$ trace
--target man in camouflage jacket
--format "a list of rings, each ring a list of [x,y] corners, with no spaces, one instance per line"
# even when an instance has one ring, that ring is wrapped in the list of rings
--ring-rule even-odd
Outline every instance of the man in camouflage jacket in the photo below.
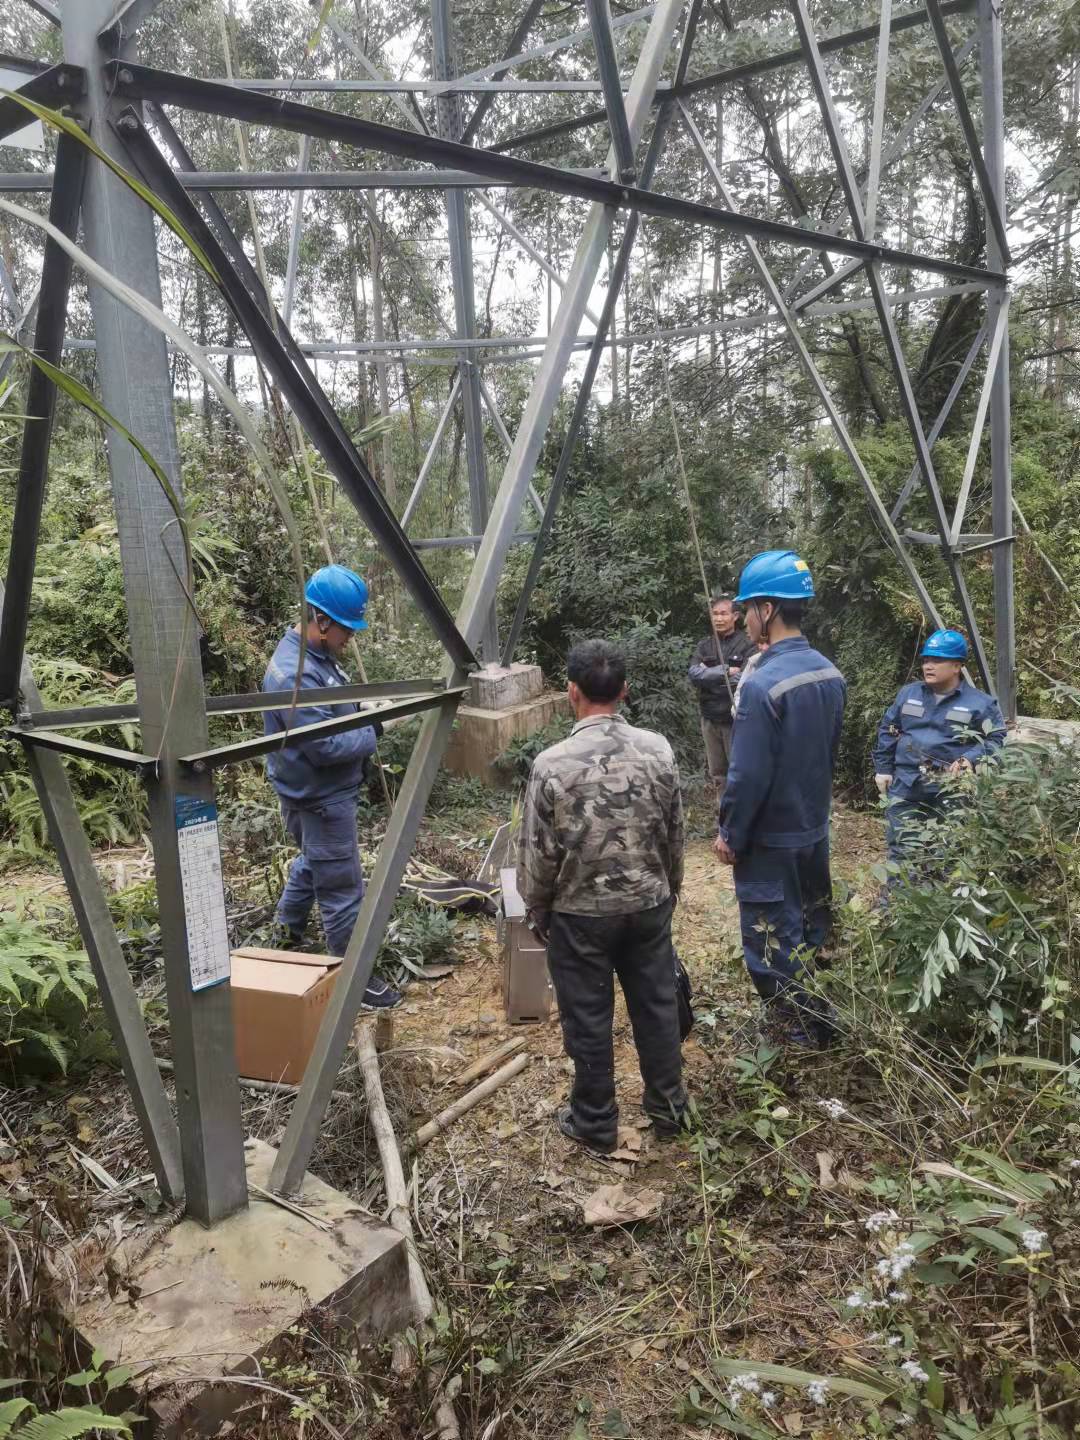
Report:
[[[631,726],[615,709],[626,694],[624,657],[613,646],[597,639],[574,646],[567,660],[568,693],[577,721],[569,737],[539,754],[534,762],[526,794],[517,882],[536,928],[547,939],[549,965],[558,1000],[566,1052],[574,1062],[575,1076],[569,1104],[556,1117],[561,1133],[601,1152],[611,1152],[618,1142],[613,1053],[614,975],[620,980],[633,1030],[644,1086],[643,1108],[661,1136],[677,1132],[685,1109],[671,923],[683,876],[684,832],[678,769],[669,743],[659,734]]]

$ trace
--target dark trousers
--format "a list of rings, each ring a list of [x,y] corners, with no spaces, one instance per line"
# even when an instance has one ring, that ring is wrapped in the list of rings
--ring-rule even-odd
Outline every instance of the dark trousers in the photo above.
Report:
[[[945,812],[949,798],[943,791],[927,792],[921,789],[917,792],[894,796],[890,793],[886,813],[886,842],[888,859],[898,863],[912,847],[912,842],[928,821],[940,818]]]
[[[357,798],[355,793],[309,806],[294,806],[282,800],[282,814],[286,830],[301,852],[290,866],[288,880],[277,905],[276,920],[283,926],[298,933],[305,928],[314,905],[317,901],[330,955],[344,955],[365,893],[357,837]]]
[[[672,904],[670,899],[646,911],[609,916],[589,916],[552,912],[547,960],[558,1000],[565,1048],[576,1069],[571,1096],[572,1117],[582,1137],[603,1146],[617,1139],[613,1044],[614,978],[617,974],[626,1001],[644,1085],[643,1107],[660,1132],[677,1130],[687,1103],[681,1076],[682,1066],[671,935]]]
[[[767,1001],[782,995],[814,1013],[822,1007],[811,1003],[797,977],[810,954],[827,940],[831,927],[831,882],[828,838],[811,845],[795,849],[753,848],[734,865],[734,885],[739,904],[741,936],[746,967],[760,996]]]

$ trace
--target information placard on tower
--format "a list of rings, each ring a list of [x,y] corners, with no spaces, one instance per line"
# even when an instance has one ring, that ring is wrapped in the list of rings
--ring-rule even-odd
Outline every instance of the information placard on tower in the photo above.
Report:
[[[229,979],[231,966],[218,830],[217,806],[198,797],[179,796],[175,803],[176,820],[192,990],[197,991],[211,987]]]

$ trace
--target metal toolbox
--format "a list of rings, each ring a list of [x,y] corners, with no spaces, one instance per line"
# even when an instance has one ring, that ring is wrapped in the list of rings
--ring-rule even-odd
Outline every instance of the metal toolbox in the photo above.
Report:
[[[553,1004],[553,991],[548,970],[546,948],[527,924],[525,905],[517,889],[515,868],[500,868],[501,902],[497,923],[497,933],[503,956],[504,974],[504,998],[506,1018],[510,1024],[537,1023],[546,1020],[551,1013]]]

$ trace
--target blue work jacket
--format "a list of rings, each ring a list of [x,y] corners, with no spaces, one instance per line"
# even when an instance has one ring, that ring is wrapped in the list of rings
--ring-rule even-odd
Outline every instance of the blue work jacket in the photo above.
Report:
[[[920,680],[902,688],[882,719],[873,753],[875,774],[895,776],[891,794],[936,793],[940,788],[937,778],[947,766],[963,758],[974,764],[997,751],[1005,741],[1006,727],[996,699],[962,680],[957,688],[941,698]]]
[[[800,636],[776,642],[765,651],[755,669],[746,676],[739,695],[734,724],[731,759],[720,811],[719,833],[739,856],[756,846],[797,849],[817,842],[828,834],[833,775],[846,697],[846,682],[836,667]]]
[[[369,726],[288,745],[268,756],[267,773],[277,793],[291,804],[304,806],[356,794],[362,781],[365,760],[376,750],[376,731]],[[300,633],[293,627],[281,639],[264,674],[263,692],[291,691],[295,684],[300,654]],[[295,710],[287,709],[264,712],[264,732],[268,735],[356,712],[356,705],[303,706],[301,698]],[[308,644],[299,688],[304,689],[332,687],[349,683],[346,675],[324,650]]]

